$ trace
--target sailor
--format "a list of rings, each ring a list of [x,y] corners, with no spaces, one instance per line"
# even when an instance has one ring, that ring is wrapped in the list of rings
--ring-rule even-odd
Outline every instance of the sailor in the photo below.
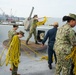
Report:
[[[70,55],[72,54],[72,58],[71,56],[73,63],[72,61],[71,69],[70,74],[73,75],[75,75],[76,74],[76,70],[75,72],[76,66],[75,65],[76,61],[73,59],[76,59],[76,53],[75,52],[73,53],[74,50],[72,50],[72,53]],[[76,37],[76,32],[75,35]],[[76,51],[76,46],[75,49]],[[68,56],[69,56],[69,55],[68,54]],[[73,60],[74,60],[75,61],[73,61]]]
[[[56,36],[56,40],[54,45],[54,49],[56,54],[57,60],[56,67],[56,71],[55,75],[60,75],[60,71],[62,74],[62,75],[73,75],[71,74],[70,74],[71,64],[72,63],[71,59],[67,60],[66,61],[65,57],[70,54],[73,47],[74,46],[76,45],[76,40],[75,31],[71,28],[75,27],[76,23],[76,15],[74,14],[69,14],[68,16],[64,16],[63,19],[63,21],[67,21],[66,24],[65,23],[62,27],[58,28]]]
[[[8,31],[8,36],[10,40],[12,38],[15,33],[16,35],[16,30],[18,29],[18,25],[13,25],[13,28],[12,29]]]
[[[26,43],[27,45],[29,40],[32,36],[32,33],[34,35],[35,43],[36,44],[38,44],[37,40],[36,31],[37,26],[42,25],[46,22],[46,17],[44,17],[44,20],[40,22],[38,22],[38,17],[39,16],[35,15],[33,17],[33,22],[30,29],[29,35],[26,41]]]
[[[21,39],[24,35],[24,33],[25,32],[21,31],[16,35],[14,35],[12,39],[9,47],[8,50],[6,57],[6,64],[7,66],[9,62],[10,63],[12,67],[12,75],[19,75],[21,74],[17,74],[18,67],[19,63],[20,59],[19,61],[20,55],[20,48],[21,44],[20,37]]]
[[[55,64],[57,61],[55,51],[53,49],[54,44],[55,40],[55,38],[58,26],[58,22],[54,22],[53,26],[54,26],[52,29],[48,30],[48,31],[43,40],[42,42],[43,46],[47,40],[48,39],[49,39],[48,42],[48,65],[49,69],[52,69],[52,65],[53,61],[52,58],[54,53],[55,60]]]

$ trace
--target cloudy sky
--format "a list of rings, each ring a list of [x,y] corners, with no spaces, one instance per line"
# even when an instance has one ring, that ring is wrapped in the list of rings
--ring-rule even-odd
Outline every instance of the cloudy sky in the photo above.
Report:
[[[35,14],[38,14],[39,17],[47,16],[48,17],[63,17],[64,15],[68,15],[70,13],[74,13],[75,15],[76,11],[76,0],[0,0],[0,13],[1,15],[4,11],[6,14],[12,15],[11,14],[16,16],[23,17],[28,17],[33,6],[34,8],[33,16]]]

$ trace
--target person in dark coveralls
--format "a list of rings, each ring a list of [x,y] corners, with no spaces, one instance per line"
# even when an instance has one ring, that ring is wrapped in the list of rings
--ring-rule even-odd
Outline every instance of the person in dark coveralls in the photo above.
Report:
[[[57,60],[55,52],[53,49],[54,44],[55,40],[56,32],[57,32],[58,22],[56,22],[52,25],[54,26],[52,29],[48,30],[48,31],[42,42],[43,46],[48,38],[49,39],[48,44],[48,65],[49,69],[52,69],[52,65],[53,61],[52,58],[54,53],[55,61],[56,64]]]

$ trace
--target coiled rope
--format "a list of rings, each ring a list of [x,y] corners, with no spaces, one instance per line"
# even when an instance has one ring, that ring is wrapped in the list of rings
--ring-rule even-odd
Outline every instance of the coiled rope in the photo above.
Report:
[[[17,67],[19,63],[19,58],[20,52],[19,54],[18,49],[15,48],[17,48],[19,41],[16,39],[19,37],[15,36],[14,39],[12,39],[14,42],[13,41],[8,49],[7,55],[6,56],[6,60],[5,58],[4,62],[1,63],[1,59],[5,50],[7,49],[5,48],[2,52],[0,58],[0,66],[4,65],[5,61],[6,63],[6,67],[8,64],[8,63],[12,64],[13,62],[16,67]],[[21,41],[21,44],[25,46],[34,53],[38,56],[42,56],[41,60],[45,57],[46,60],[48,58],[44,56],[43,56],[40,54],[38,52],[27,45],[26,46],[25,42]],[[27,55],[30,59],[34,60],[35,59],[31,57],[29,53],[25,50],[23,49],[25,53],[26,55],[27,53]],[[18,55],[16,58],[16,60],[13,56],[17,54],[17,53],[18,51]],[[11,45],[16,44],[13,46]],[[14,50],[17,50],[17,52],[16,51]],[[16,43],[15,44],[15,42],[16,42]],[[9,43],[8,42],[8,44],[9,44]],[[12,66],[12,65],[11,64],[11,66]]]
[[[17,35],[15,35],[12,40],[8,49],[8,51],[6,57],[6,66],[7,66],[9,62],[11,65],[14,64],[14,66],[18,67],[20,56],[20,47],[19,49],[20,45],[20,41]]]

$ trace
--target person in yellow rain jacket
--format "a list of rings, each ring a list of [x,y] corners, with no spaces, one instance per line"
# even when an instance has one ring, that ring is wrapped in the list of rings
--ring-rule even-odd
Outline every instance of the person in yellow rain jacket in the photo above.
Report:
[[[6,57],[6,65],[7,67],[8,63],[10,63],[12,67],[12,75],[19,75],[21,74],[17,74],[18,67],[20,55],[20,43],[21,43],[19,38],[22,38],[24,36],[24,32],[20,31],[18,34],[14,35],[12,39],[9,47],[8,50]]]
[[[26,43],[27,45],[29,40],[32,36],[32,34],[34,34],[35,44],[38,44],[37,40],[36,31],[36,27],[42,25],[44,25],[47,19],[48,18],[44,17],[44,20],[40,22],[38,20],[38,16],[36,15],[34,15],[33,20],[33,22],[30,29],[29,35],[26,41]]]

